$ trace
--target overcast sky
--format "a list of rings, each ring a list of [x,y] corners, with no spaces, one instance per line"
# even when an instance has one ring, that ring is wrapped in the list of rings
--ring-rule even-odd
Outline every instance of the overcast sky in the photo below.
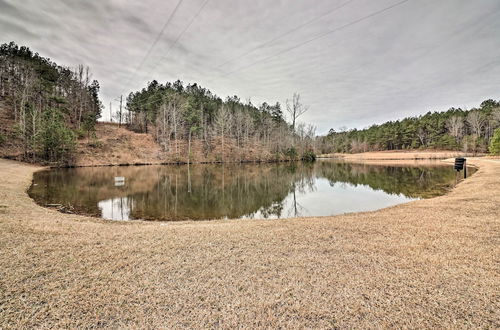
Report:
[[[88,65],[101,86],[101,97],[105,106],[104,119],[109,118],[109,101],[116,110],[118,104],[114,98],[140,88],[153,79],[163,82],[180,79],[186,82],[197,82],[222,97],[237,95],[256,104],[266,101],[283,103],[297,91],[311,109],[300,119],[318,126],[318,133],[326,133],[329,128],[352,127],[362,128],[371,124],[451,107],[472,107],[489,98],[500,99],[500,0],[410,0],[403,3],[399,0],[180,0],[156,0],[133,1],[119,0],[0,0],[0,43],[12,41],[29,47],[64,66]]]

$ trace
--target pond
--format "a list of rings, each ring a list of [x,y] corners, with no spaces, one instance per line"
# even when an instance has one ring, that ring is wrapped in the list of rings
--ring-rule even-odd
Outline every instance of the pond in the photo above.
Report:
[[[277,218],[311,216],[323,216],[354,212],[374,210],[419,199],[432,197],[444,194],[455,184],[456,176],[453,166],[439,162],[415,162],[409,165],[373,165],[332,160],[320,160],[314,163],[230,164],[164,165],[152,166],[108,167],[53,169],[35,173],[29,194],[38,204],[46,206],[57,206],[64,211],[91,215],[114,220],[162,220],[166,221],[187,220],[259,218],[273,219]]]

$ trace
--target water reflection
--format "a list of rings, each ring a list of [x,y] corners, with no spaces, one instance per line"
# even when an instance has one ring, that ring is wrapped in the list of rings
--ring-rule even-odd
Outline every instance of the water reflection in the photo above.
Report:
[[[118,198],[113,198],[105,200],[98,202],[98,207],[101,211],[101,217],[105,219],[118,220],[130,220],[130,212],[132,208],[130,204],[134,202],[126,197],[120,197]],[[119,182],[118,185],[115,181],[115,186],[123,186],[125,182]]]
[[[29,193],[40,204],[61,204],[69,206],[78,212],[99,216],[107,219],[126,220],[132,219],[167,220],[234,218],[271,218],[332,215],[342,213],[372,210],[413,200],[442,194],[454,183],[455,173],[451,166],[438,163],[432,165],[416,163],[411,166],[387,166],[347,163],[323,159],[313,164],[300,163],[272,164],[164,166],[82,168],[72,169],[59,169],[36,173]]]

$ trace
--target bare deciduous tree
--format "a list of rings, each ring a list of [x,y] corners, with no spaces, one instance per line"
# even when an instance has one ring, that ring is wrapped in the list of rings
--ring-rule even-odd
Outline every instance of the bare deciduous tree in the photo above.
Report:
[[[291,101],[287,99],[286,102],[286,109],[289,114],[290,114],[292,122],[292,130],[295,131],[296,123],[297,119],[303,114],[308,111],[308,107],[303,105],[300,101],[300,94],[298,93],[294,93]]]
[[[421,145],[425,146],[427,142],[428,133],[426,129],[421,127],[417,129],[417,137],[419,138]]]
[[[470,111],[467,116],[466,120],[470,127],[473,134],[477,135],[478,137],[481,136],[482,130],[484,126],[485,122],[485,118],[483,114],[476,110],[472,111]]]
[[[231,114],[230,110],[225,106],[222,106],[218,111],[216,116],[215,119],[215,127],[217,131],[217,133],[221,136],[222,152],[222,161],[224,161],[224,154],[225,150],[224,139],[227,133],[228,128],[230,124]]]
[[[457,142],[461,139],[463,135],[464,123],[462,117],[458,116],[451,116],[446,122],[446,126],[450,135],[454,136]]]

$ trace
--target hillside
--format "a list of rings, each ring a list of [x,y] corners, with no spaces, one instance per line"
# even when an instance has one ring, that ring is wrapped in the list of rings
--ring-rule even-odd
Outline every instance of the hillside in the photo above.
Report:
[[[100,116],[102,107],[99,97],[99,84],[96,80],[92,80],[90,70],[82,65],[72,68],[61,66],[31,50],[25,46],[19,46],[13,42],[0,45],[0,116],[2,120],[0,124],[0,155],[30,162],[42,162],[52,164],[68,164],[72,162],[76,136],[85,134],[90,135],[94,130],[95,123]]]
[[[96,143],[82,138],[78,142],[74,165],[81,166],[87,166],[121,164],[147,164],[199,162],[219,162],[223,160],[227,162],[271,161],[275,159],[273,154],[267,153],[266,148],[256,143],[250,148],[244,149],[238,148],[235,139],[226,139],[222,149],[222,142],[220,137],[213,138],[214,148],[209,152],[204,151],[203,141],[193,139],[191,149],[191,158],[188,157],[188,141],[182,140],[177,140],[177,153],[175,147],[175,141],[171,141],[166,151],[157,143],[150,133],[137,133],[111,123],[97,123],[96,128]]]
[[[20,139],[16,138],[15,125],[15,121],[9,116],[4,102],[0,101],[0,158],[22,159],[22,153],[21,143]]]

